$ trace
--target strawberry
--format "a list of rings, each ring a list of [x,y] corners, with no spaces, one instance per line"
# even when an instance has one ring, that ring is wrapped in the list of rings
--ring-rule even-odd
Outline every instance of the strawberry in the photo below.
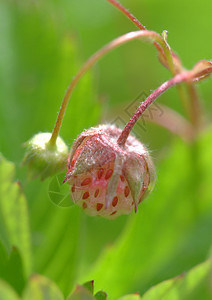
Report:
[[[91,128],[81,133],[75,141],[72,147],[68,160],[67,166],[68,170],[64,182],[68,181],[71,187],[71,195],[73,200],[77,205],[81,206],[86,213],[92,216],[97,215],[111,219],[123,214],[129,214],[133,208],[137,211],[137,207],[154,185],[155,175],[153,164],[145,147],[133,136],[129,136],[124,146],[118,146],[117,140],[122,131],[113,125],[100,125],[97,127]]]

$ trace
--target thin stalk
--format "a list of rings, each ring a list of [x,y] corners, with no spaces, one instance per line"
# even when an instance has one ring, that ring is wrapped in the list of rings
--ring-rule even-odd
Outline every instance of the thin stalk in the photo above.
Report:
[[[120,11],[128,18],[141,30],[147,30],[144,25],[142,25],[140,21],[132,14],[122,5],[117,1],[115,0],[106,0],[110,3]],[[175,70],[172,56],[170,47],[169,46],[166,42],[165,39],[164,41],[166,45],[165,47],[161,47],[160,43],[156,42],[156,41],[153,43],[157,50],[163,55],[165,54],[169,67],[173,75],[175,75]],[[163,50],[164,52],[164,53],[162,52]]]
[[[164,83],[159,87],[149,96],[146,99],[139,107],[134,114],[123,130],[117,141],[117,144],[122,147],[124,146],[127,139],[133,127],[140,117],[145,110],[163,93],[167,90],[173,86],[182,82],[189,78],[189,76],[190,72],[184,72],[177,75]]]
[[[197,110],[200,108],[200,103],[197,92],[195,87],[191,82],[187,88],[188,92],[187,94],[181,85],[177,86],[177,89],[183,106],[188,115],[189,118],[194,127],[194,128],[198,129],[200,124],[200,118],[201,112]],[[172,51],[167,42],[164,43],[166,43],[166,47],[165,48],[158,44],[158,42],[153,42],[154,45],[158,51],[159,52],[164,56],[165,56],[168,64],[169,69],[171,72],[173,76],[179,73],[175,68],[173,58]],[[106,0],[118,9],[134,23],[138,28],[143,30],[147,30],[144,25],[142,25],[138,19],[133,15],[123,6],[117,1],[115,0]],[[186,100],[190,97],[190,103]],[[184,69],[181,65],[181,69],[180,72]],[[194,106],[196,105],[197,107]]]
[[[196,87],[195,88],[194,84],[188,83],[187,86],[188,94],[190,95],[191,103],[191,108],[190,112],[191,116],[191,120],[193,125],[197,132],[201,127],[202,119],[202,108],[200,103],[199,98]]]
[[[146,29],[145,26],[143,26],[137,18],[133,15],[122,5],[117,1],[113,0],[106,0],[114,6],[130,19],[140,30],[144,30]]]
[[[96,62],[106,54],[121,45],[124,44],[129,41],[140,38],[148,38],[151,40],[156,40],[160,43],[162,47],[165,47],[165,43],[164,41],[160,36],[160,35],[152,31],[143,30],[141,31],[137,31],[128,33],[121,36],[115,39],[106,45],[89,58],[82,67],[73,79],[68,87],[68,88],[63,99],[57,119],[52,134],[49,144],[53,146],[57,143],[56,142],[62,123],[67,106],[69,102],[70,97],[75,87],[79,81],[86,71],[92,67]]]

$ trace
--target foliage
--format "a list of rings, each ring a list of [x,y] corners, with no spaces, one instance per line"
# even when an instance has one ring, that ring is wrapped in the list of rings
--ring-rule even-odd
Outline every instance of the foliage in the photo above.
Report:
[[[199,135],[195,142],[185,143],[156,126],[145,124],[145,131],[137,127],[136,134],[149,145],[157,167],[157,181],[155,190],[140,206],[137,215],[123,216],[113,221],[85,215],[76,205],[69,206],[67,198],[64,207],[58,206],[59,199],[48,194],[49,189],[67,194],[68,186],[59,186],[64,174],[43,181],[35,180],[30,182],[26,180],[26,171],[20,164],[24,152],[21,145],[38,131],[51,131],[64,92],[71,78],[76,72],[85,58],[111,39],[133,28],[125,19],[104,1],[91,0],[60,1],[14,1],[0,0],[0,150],[2,154],[0,158],[0,300],[106,299],[105,291],[111,300],[166,299],[210,299],[211,272],[212,216],[211,186],[212,168],[211,154],[212,148],[212,130],[209,125]],[[105,118],[112,121],[129,105],[131,100],[142,91],[154,88],[169,75],[157,62],[151,47],[134,43],[114,52],[96,67],[94,73],[87,73],[80,82],[73,95],[62,128],[61,135],[69,146],[82,130],[97,125],[102,117],[101,108],[106,114]],[[209,58],[211,45],[208,36],[212,20],[209,14],[211,1],[195,2],[178,0],[171,9],[169,0],[161,1],[124,1],[139,15],[143,16],[149,27],[162,32],[164,26],[171,31],[169,39],[189,67],[199,59]],[[201,85],[207,117],[211,117],[210,86],[209,81]],[[172,89],[161,100],[182,113],[176,92]],[[196,22],[197,18],[204,26],[204,31]],[[181,13],[181,23],[174,18]],[[93,12],[94,6],[99,13],[96,17]],[[97,99],[97,84],[101,96]]]

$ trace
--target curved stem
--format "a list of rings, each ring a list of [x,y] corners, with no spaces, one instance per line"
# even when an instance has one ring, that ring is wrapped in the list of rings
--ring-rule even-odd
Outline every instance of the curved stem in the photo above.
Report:
[[[141,31],[137,31],[128,33],[121,36],[112,41],[106,45],[89,58],[73,79],[68,87],[68,88],[63,99],[57,119],[52,134],[49,144],[54,146],[56,142],[62,123],[65,112],[71,95],[76,85],[87,70],[91,68],[96,62],[106,54],[117,47],[131,40],[137,39],[140,38],[148,38],[153,41],[157,39],[157,42],[161,44],[161,47],[165,48],[166,46],[164,41],[160,35],[152,31],[143,30]]]
[[[106,0],[114,6],[119,10],[125,14],[123,15],[126,15],[140,30],[144,30],[146,29],[145,26],[143,26],[137,18],[133,15],[122,5],[117,1],[115,0]]]
[[[155,40],[154,45],[158,51],[159,52],[163,55],[165,54],[169,68],[173,75],[176,75],[173,60],[171,50],[167,42],[164,40],[166,46],[165,47],[161,47],[160,43],[156,42]],[[115,0],[106,0],[119,10],[127,17],[141,30],[147,30],[144,25],[142,25],[138,19],[132,14],[122,5],[117,1]]]
[[[190,120],[194,127],[194,128],[198,129],[200,124],[201,111],[197,111],[200,107],[200,102],[198,97],[197,92],[193,84],[189,84],[188,89],[188,94],[184,90],[182,86],[180,84],[177,88],[182,104],[184,108],[187,113]],[[183,68],[180,64],[180,70],[178,71],[175,67],[173,59],[173,55],[175,55],[172,51],[167,42],[165,41],[167,47],[166,47],[162,49],[160,45],[156,42],[154,42],[154,45],[158,51],[167,61],[168,67],[172,74],[172,75],[176,75],[177,74],[183,70]],[[134,23],[139,29],[146,30],[145,26],[141,24],[137,18],[133,15],[124,7],[117,1],[115,0],[106,0],[118,9]],[[190,103],[187,102],[188,98],[190,98]]]
[[[168,89],[173,86],[182,82],[189,78],[190,71],[186,72],[184,72],[177,75],[164,83],[159,87],[148,97],[146,99],[139,107],[134,114],[123,130],[117,141],[118,145],[123,147],[133,127],[142,114],[158,97]]]

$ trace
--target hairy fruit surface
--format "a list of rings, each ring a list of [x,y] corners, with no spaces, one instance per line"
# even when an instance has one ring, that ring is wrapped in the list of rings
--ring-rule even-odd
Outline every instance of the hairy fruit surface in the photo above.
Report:
[[[74,202],[83,208],[86,213],[92,216],[97,215],[111,219],[123,214],[129,214],[133,208],[137,211],[137,206],[152,189],[155,181],[155,170],[147,149],[133,136],[129,136],[124,146],[118,146],[117,140],[122,131],[113,125],[100,125],[97,127],[91,128],[81,133],[75,141],[72,147],[68,160],[68,170],[64,182],[68,181],[71,187],[71,195]]]

